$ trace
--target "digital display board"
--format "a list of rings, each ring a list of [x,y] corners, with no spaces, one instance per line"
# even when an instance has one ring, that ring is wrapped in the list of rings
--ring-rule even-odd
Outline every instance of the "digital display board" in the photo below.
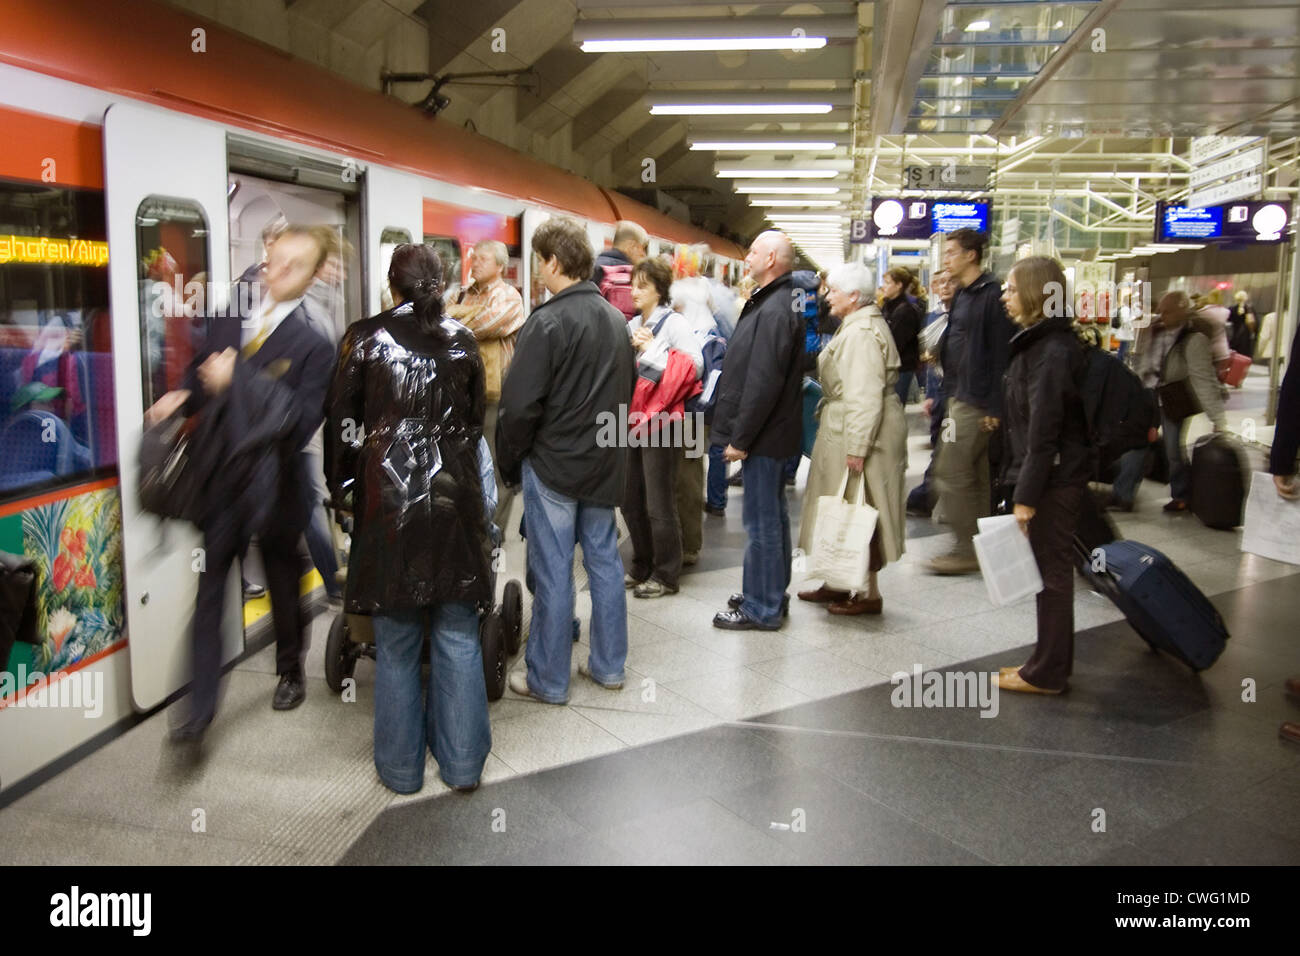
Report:
[[[934,233],[948,233],[960,228],[970,228],[987,233],[989,226],[989,202],[946,198],[924,199],[909,199],[886,197],[877,197],[872,200],[872,210],[869,225],[869,241],[888,239],[895,240],[928,240]]]
[[[1175,204],[1159,203],[1157,207],[1155,241],[1168,243],[1225,242],[1273,243],[1284,241],[1291,217],[1291,206],[1289,202],[1261,201],[1241,201],[1194,209]]]

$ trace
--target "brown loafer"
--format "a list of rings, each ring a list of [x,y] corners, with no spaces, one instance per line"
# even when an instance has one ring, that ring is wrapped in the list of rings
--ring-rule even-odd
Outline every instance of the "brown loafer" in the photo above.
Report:
[[[798,596],[800,600],[817,603],[828,603],[848,600],[851,596],[851,592],[831,589],[824,584],[813,590],[798,591]]]
[[[1284,685],[1285,693],[1292,697],[1300,699],[1300,677],[1290,677],[1285,680]]]
[[[1029,683],[1019,676],[1018,672],[1009,674],[1000,672],[997,677],[997,684],[1001,690],[1050,695],[1059,695],[1064,689],[1049,689],[1037,687]]]
[[[1290,722],[1285,722],[1280,725],[1279,732],[1280,737],[1293,743],[1300,744],[1300,723]]]
[[[867,598],[857,599],[850,598],[845,600],[832,603],[828,605],[827,609],[831,614],[842,615],[881,614],[883,607],[883,598],[871,599]]]

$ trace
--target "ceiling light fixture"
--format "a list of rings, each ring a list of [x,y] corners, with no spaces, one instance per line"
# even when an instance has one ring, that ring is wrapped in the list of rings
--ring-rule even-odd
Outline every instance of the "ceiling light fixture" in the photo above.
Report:
[[[784,185],[783,184],[758,186],[737,184],[735,191],[741,194],[778,194],[785,193],[795,195],[837,195],[840,191],[838,186],[818,186]]]
[[[582,19],[573,24],[572,40],[586,53],[623,52],[684,52],[752,50],[812,50],[824,48],[830,39],[853,40],[858,34],[857,16],[835,16],[757,17],[722,17],[679,19]]]
[[[837,199],[751,199],[750,205],[757,207],[835,207],[841,205],[842,201]]]
[[[991,25],[990,20],[974,20],[964,28],[965,32],[981,32],[989,30]]]
[[[628,39],[586,40],[581,45],[582,52],[589,53],[674,52],[793,50],[805,50],[820,49],[827,45],[827,37],[801,37],[788,34],[783,36],[767,37],[737,37],[731,38],[717,37],[662,39]]]
[[[650,114],[655,116],[678,115],[724,115],[747,114],[757,115],[800,114],[822,114],[831,112],[834,104],[826,103],[755,103],[733,104],[711,103],[675,103],[651,105]]]
[[[715,170],[715,175],[720,178],[792,178],[825,179],[834,178],[842,174],[839,170],[832,168],[753,169],[740,168],[719,168]]]
[[[835,149],[840,145],[832,141],[796,141],[784,142],[756,140],[752,141],[691,141],[689,148],[694,151],[762,151],[783,152],[806,151],[827,152]]]

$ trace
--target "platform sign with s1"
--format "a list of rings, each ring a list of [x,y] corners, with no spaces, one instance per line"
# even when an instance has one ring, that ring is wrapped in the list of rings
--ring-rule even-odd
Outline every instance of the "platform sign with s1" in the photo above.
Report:
[[[913,165],[905,168],[903,189],[928,189],[945,190],[962,189],[983,190],[987,188],[991,167],[975,165],[960,165],[953,163],[941,163],[936,165],[924,166]]]

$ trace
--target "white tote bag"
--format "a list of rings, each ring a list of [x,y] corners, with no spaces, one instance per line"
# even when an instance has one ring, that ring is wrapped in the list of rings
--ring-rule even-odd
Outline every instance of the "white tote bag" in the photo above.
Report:
[[[850,474],[847,468],[837,494],[818,498],[812,554],[811,576],[823,579],[827,587],[838,590],[865,590],[869,578],[870,544],[879,516],[878,511],[865,502],[865,474],[860,482],[856,500],[851,502],[843,500]]]

